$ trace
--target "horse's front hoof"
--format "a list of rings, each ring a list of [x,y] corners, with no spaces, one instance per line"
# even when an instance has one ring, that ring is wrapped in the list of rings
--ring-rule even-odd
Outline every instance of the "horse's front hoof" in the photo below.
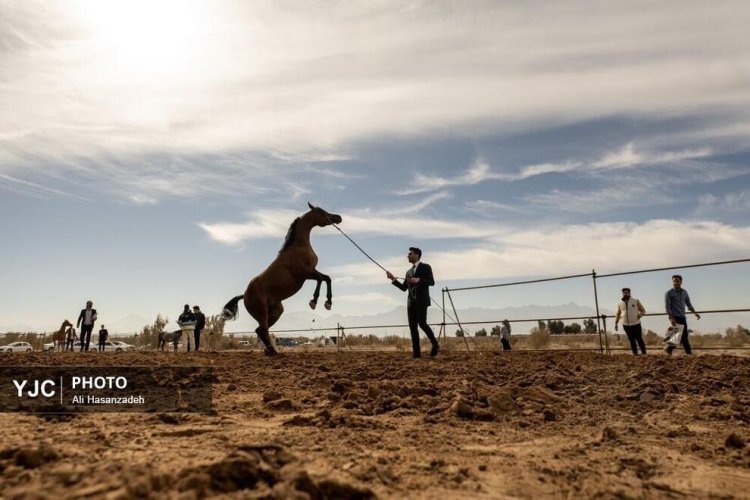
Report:
[[[278,355],[278,353],[275,349],[271,348],[266,348],[264,351],[264,355],[269,356],[273,356]]]
[[[312,299],[309,303],[310,308],[314,310],[315,309],[317,305],[317,301],[313,300]]]
[[[330,301],[326,301],[324,305],[325,309],[330,310],[332,306],[332,302]]]

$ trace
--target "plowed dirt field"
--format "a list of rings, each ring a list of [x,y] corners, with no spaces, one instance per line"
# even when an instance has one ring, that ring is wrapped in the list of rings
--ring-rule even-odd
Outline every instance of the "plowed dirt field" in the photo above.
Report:
[[[750,498],[750,358],[730,356],[608,356],[592,353],[450,352],[433,359],[411,360],[405,353],[356,352],[291,352],[271,358],[248,352],[194,353],[37,353],[0,355],[0,365],[213,365],[215,372],[213,414],[94,414],[47,417],[28,414],[0,413],[0,498],[196,498],[220,496],[234,498]]]

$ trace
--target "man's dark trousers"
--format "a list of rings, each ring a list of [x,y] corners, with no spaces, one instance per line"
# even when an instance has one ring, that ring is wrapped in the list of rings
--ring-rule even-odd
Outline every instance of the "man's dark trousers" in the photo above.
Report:
[[[80,337],[81,341],[81,351],[88,351],[90,342],[90,339],[94,325],[93,324],[87,325],[83,324],[81,328],[81,333]]]
[[[686,354],[692,354],[691,346],[689,342],[688,335],[688,329],[687,324],[686,317],[674,316],[674,320],[676,324],[683,325],[683,331],[681,337],[681,343],[684,349]],[[670,354],[674,350],[674,346],[669,346],[668,351]]]
[[[640,323],[633,325],[624,325],[624,330],[628,338],[631,348],[631,350],[634,355],[638,355],[638,348],[639,346],[642,354],[646,354],[646,348],[642,333],[642,327]]]
[[[426,319],[428,306],[414,303],[407,307],[409,325],[413,351],[413,357],[421,357],[420,341],[418,329],[418,325],[422,329],[434,347],[437,343],[434,334]]]
[[[195,349],[193,350],[198,351],[200,346],[200,337],[202,330],[197,328],[194,331]]]

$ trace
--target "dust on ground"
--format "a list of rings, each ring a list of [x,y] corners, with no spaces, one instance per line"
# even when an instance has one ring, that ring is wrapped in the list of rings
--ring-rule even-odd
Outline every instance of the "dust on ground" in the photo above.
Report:
[[[94,414],[48,417],[25,414],[0,414],[0,498],[197,498],[218,496],[228,498],[583,498],[746,498],[750,497],[750,359],[726,355],[640,357],[576,352],[448,352],[434,359],[411,360],[405,353],[356,352],[290,353],[271,358],[252,353],[40,353],[0,355],[0,365],[213,365],[215,374],[213,414]]]

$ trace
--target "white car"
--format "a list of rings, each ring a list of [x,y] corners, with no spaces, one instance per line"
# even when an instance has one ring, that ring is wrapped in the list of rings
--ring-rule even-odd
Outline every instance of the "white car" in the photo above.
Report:
[[[24,342],[20,341],[18,342],[14,342],[10,344],[4,346],[0,346],[0,352],[29,352],[33,351],[33,348],[29,342]]]
[[[119,341],[105,341],[104,348],[104,352],[109,352],[113,351],[118,352],[130,350],[134,350],[136,348],[129,344]],[[89,347],[89,351],[99,351],[99,342],[91,342]]]
[[[111,341],[111,345],[112,344],[119,348],[114,350],[132,351],[135,350],[135,346],[126,343],[122,341]]]

